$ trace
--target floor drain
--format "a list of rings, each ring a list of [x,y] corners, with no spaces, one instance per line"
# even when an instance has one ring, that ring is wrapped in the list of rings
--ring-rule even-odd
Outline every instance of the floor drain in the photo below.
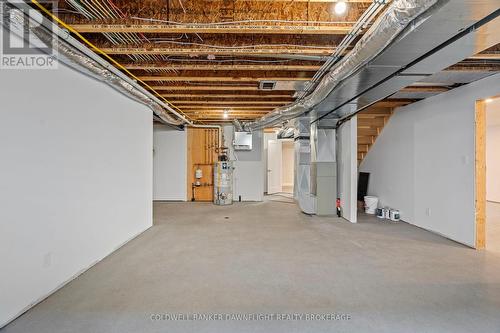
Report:
[[[226,219],[229,219],[229,217],[227,216],[223,217]]]

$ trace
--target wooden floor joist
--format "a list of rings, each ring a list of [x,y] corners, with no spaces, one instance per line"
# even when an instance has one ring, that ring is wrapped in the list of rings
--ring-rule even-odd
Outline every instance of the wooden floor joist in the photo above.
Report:
[[[265,99],[269,100],[278,99],[282,99],[293,100],[292,94],[275,94],[277,95],[265,94],[260,95],[258,94],[163,94],[160,96],[171,99],[184,98],[201,99],[206,100],[215,98],[219,99],[224,98],[229,99]]]
[[[203,34],[279,34],[304,35],[346,35],[352,28],[353,24],[315,25],[249,25],[221,24],[217,25],[201,24],[179,24],[173,25],[148,23],[150,24],[73,24],[72,27],[80,33],[144,33],[167,34],[192,33]]]
[[[177,100],[179,101],[175,101],[176,105],[203,105],[207,106],[220,105],[276,105],[282,105],[290,103],[289,101],[202,101],[182,100]]]
[[[480,60],[500,60],[500,52],[496,53],[480,53],[472,56],[467,59]]]
[[[182,111],[197,110],[215,110],[226,111],[225,108],[221,108],[220,106],[185,106],[177,105],[177,106],[182,108]],[[229,109],[234,110],[262,110],[260,109],[267,110],[271,110],[275,108],[272,106],[235,106],[237,107],[232,107]]]
[[[151,88],[158,91],[164,90],[175,91],[184,91],[182,92],[191,91],[261,91],[257,85],[253,86],[172,86],[164,85],[156,86],[152,85]]]
[[[399,91],[404,92],[433,92],[437,93],[446,92],[450,90],[450,88],[443,86],[410,86],[404,88]]]
[[[228,115],[237,116],[251,116],[255,117],[255,116],[259,117],[268,113],[270,112],[266,110],[235,110],[228,112],[220,110],[216,111],[213,111],[195,110],[193,111],[188,111],[187,113],[192,116],[212,116],[221,117],[222,119],[223,114],[227,113]]]
[[[139,76],[138,78],[143,81],[169,81],[174,82],[181,81],[204,82],[249,82],[272,81],[307,81],[311,80],[311,77],[246,77],[238,77],[216,76]]]
[[[323,48],[267,48],[256,48],[252,49],[248,48],[236,49],[214,48],[178,48],[158,47],[154,48],[140,47],[102,47],[101,50],[107,54],[112,55],[157,55],[180,56],[187,56],[191,57],[196,56],[217,55],[222,56],[257,56],[261,55],[270,56],[288,55],[323,56],[329,56],[335,51],[335,47]]]
[[[314,65],[282,65],[278,64],[268,65],[233,65],[211,64],[207,65],[193,64],[184,64],[180,65],[174,64],[169,65],[151,64],[130,63],[123,66],[130,70],[175,70],[182,71],[180,70],[205,71],[315,71],[319,70],[322,66]]]

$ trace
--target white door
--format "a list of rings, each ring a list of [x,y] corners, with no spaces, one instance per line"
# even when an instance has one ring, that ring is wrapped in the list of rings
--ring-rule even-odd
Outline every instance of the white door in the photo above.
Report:
[[[268,186],[267,193],[272,194],[282,192],[282,142],[278,140],[269,140],[268,143],[268,156],[267,160],[268,168],[267,172]]]

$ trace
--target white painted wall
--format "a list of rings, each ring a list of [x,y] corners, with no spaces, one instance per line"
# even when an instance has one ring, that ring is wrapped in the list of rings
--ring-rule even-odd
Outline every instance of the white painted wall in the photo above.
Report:
[[[475,100],[500,94],[500,75],[497,74],[476,82],[399,109],[394,114],[361,165],[359,170],[371,173],[369,188],[369,194],[377,196],[381,199],[381,204],[400,209],[403,220],[421,227],[441,234],[449,238],[471,246],[475,245],[474,196],[474,158],[475,154],[474,131]]]
[[[486,108],[487,118],[486,154],[487,162],[487,200],[489,201],[500,202],[500,98],[496,98],[492,102],[488,103]]]
[[[0,327],[8,322],[126,242],[152,225],[152,114],[149,109],[121,95],[111,88],[61,65],[58,70],[21,71],[4,69],[0,75],[0,150],[1,154],[0,173],[0,258],[2,265],[0,276]]]
[[[153,200],[176,201],[187,201],[187,131],[178,131],[162,125],[156,125],[154,128],[154,137],[153,180]]]
[[[295,152],[294,144],[293,140],[281,140],[282,144],[282,186],[293,186],[294,180],[294,156]]]
[[[341,200],[342,208],[342,217],[353,223],[357,223],[357,176],[358,172],[357,157],[357,117],[355,116],[341,126],[338,130],[338,140],[340,160],[338,160],[338,168],[339,172],[338,176],[339,186],[339,196]]]
[[[264,135],[262,130],[253,132],[253,149],[250,151],[234,151],[232,143],[234,135],[234,127],[232,125],[223,127],[226,146],[230,148],[229,154],[230,160],[235,160],[234,164],[235,168],[234,173],[234,200],[237,201],[240,195],[243,201],[262,201],[264,192],[264,175],[265,161],[263,153],[264,149]]]

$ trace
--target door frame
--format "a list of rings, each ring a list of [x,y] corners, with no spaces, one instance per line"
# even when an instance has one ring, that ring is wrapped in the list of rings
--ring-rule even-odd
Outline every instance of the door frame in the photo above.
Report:
[[[282,191],[282,143],[280,140],[276,139],[277,140],[269,140],[268,142],[267,157],[267,168],[266,172],[267,182],[267,194],[272,194],[281,193]],[[274,191],[270,192],[271,186],[272,186],[272,182],[270,181],[271,171],[270,156],[271,150],[270,146],[276,144],[279,149],[278,149],[281,153],[279,157],[275,160],[280,163],[279,164],[279,174],[280,190],[278,191]]]
[[[486,186],[487,182],[486,175],[486,134],[487,130],[486,115],[488,99],[496,99],[500,98],[500,95],[496,95],[485,99],[477,100],[475,104],[475,194],[475,250],[484,250],[486,247],[486,196]]]
[[[483,250],[486,246],[486,100],[478,100],[475,104],[475,248],[478,250]]]

